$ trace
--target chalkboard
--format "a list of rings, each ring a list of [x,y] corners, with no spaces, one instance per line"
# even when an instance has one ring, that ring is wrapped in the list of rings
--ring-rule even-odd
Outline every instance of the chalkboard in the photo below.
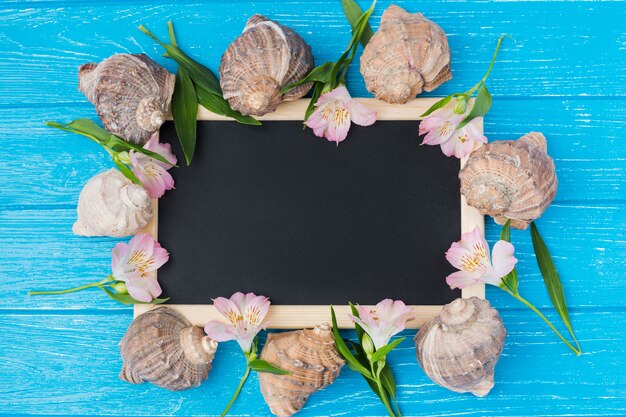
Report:
[[[444,258],[445,251],[461,234],[462,207],[458,181],[459,159],[445,157],[439,147],[419,146],[418,120],[380,120],[371,127],[352,126],[348,139],[338,145],[314,136],[310,129],[304,129],[301,120],[265,120],[262,126],[245,126],[232,121],[198,121],[196,154],[191,165],[171,170],[177,186],[158,201],[158,240],[171,253],[169,262],[159,270],[158,279],[170,303],[180,305],[210,305],[212,298],[250,291],[270,297],[273,305],[306,306],[344,305],[348,303],[373,304],[385,298],[400,299],[411,305],[440,306],[462,295],[459,290],[450,290],[444,278],[454,270]],[[160,131],[161,141],[170,143],[179,161],[185,161],[172,122],[167,122]]]

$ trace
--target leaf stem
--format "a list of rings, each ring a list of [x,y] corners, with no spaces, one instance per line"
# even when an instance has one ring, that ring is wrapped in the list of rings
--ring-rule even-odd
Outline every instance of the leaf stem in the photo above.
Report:
[[[380,374],[384,365],[379,367],[377,371],[374,370],[376,362],[370,364],[371,371],[377,386],[378,390],[380,393],[380,397],[382,401],[385,406],[390,417],[396,417],[400,416],[395,414],[391,406],[386,389],[383,386],[380,378]]]
[[[500,288],[511,295],[516,299],[525,305],[538,315],[553,331],[567,346],[570,349],[578,356],[583,352],[579,349],[575,348],[569,341],[567,341],[564,337],[556,328],[544,314],[540,312],[537,308],[517,293],[510,290],[509,288],[500,286]]]
[[[99,287],[105,284],[114,280],[113,276],[109,275],[108,277],[100,281],[75,287],[68,289],[62,290],[40,291],[29,291],[28,294],[31,295],[57,295],[70,293],[80,291],[86,289],[95,287]]]
[[[224,417],[232,406],[240,393],[250,373],[251,369],[250,365],[246,365],[246,370],[233,396],[220,416],[220,417]]]
[[[482,84],[487,80],[494,65],[501,45],[504,38],[510,36],[507,34],[503,34],[498,39],[496,48],[493,55],[488,69],[485,74],[477,84],[469,90],[464,93],[468,97],[472,95],[474,91],[476,91],[480,86]]]

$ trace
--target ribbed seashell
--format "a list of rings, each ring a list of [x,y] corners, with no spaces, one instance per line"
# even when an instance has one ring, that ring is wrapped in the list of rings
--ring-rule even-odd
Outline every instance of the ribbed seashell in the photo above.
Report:
[[[80,194],[77,209],[78,218],[72,229],[75,234],[85,236],[100,236],[121,237],[133,235],[145,227],[152,218],[153,214],[150,197],[144,188],[131,182],[118,169],[111,169],[100,173],[91,178],[83,188]]]
[[[181,314],[167,307],[159,307],[148,311],[136,317],[119,344],[123,365],[119,375],[120,379],[134,384],[148,382],[172,391],[178,391],[199,386],[201,382],[207,379],[218,343],[205,335],[202,327],[194,326]]]
[[[462,393],[468,392],[481,397],[487,395],[494,384],[494,369],[501,353],[507,332],[497,311],[491,307],[489,302],[475,297],[467,299],[460,298],[443,307],[441,313],[427,321],[420,329],[414,339],[416,347],[417,359],[420,366],[432,381],[452,391]]]
[[[94,106],[106,130],[128,141],[143,145],[149,140],[150,136],[160,128],[168,112],[174,88],[175,76],[143,54],[116,54],[99,63],[87,63],[79,67],[79,88]]]
[[[375,97],[389,103],[405,103],[423,91],[431,91],[452,78],[450,67],[450,51],[446,35],[440,27],[419,13],[412,14],[395,5],[391,5],[384,12],[381,19],[380,27],[367,44],[361,57],[360,66],[367,90],[373,93]]]
[[[495,141],[480,147],[471,154],[465,166],[460,172],[461,192],[466,198],[469,205],[477,209],[483,214],[491,215],[497,223],[503,225],[510,218],[512,227],[523,230],[534,220],[540,217],[555,197],[558,185],[554,162],[547,152],[546,138],[541,133],[531,132],[514,141]]]
[[[282,88],[303,78],[313,69],[314,61],[310,46],[294,31],[285,26],[257,14],[249,19],[241,35],[231,43],[223,55],[219,69],[220,83],[224,98],[228,100],[231,107],[245,115],[259,116],[274,111],[281,102],[295,100],[305,95],[313,83],[306,83],[291,90],[284,94],[279,94]]]
[[[292,416],[302,408],[310,395],[333,383],[345,362],[339,355],[336,349],[331,329],[328,324],[323,323],[311,330],[307,329],[281,333],[272,333],[268,335],[267,341],[261,353],[260,358],[284,370],[291,371],[290,375],[279,375],[268,373],[258,373],[261,391],[272,413],[280,417]]]

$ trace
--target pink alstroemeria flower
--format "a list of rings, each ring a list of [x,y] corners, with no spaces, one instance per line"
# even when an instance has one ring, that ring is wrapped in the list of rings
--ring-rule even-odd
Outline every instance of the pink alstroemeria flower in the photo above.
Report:
[[[478,117],[473,119],[462,128],[456,129],[465,116],[464,114],[457,114],[448,109],[440,109],[421,121],[419,128],[419,135],[427,134],[422,143],[424,145],[440,145],[443,153],[448,157],[453,156],[460,159],[469,155],[475,147],[476,142],[487,143],[487,138],[481,134],[478,127],[482,121],[482,117]]]
[[[149,234],[143,233],[135,236],[128,243],[120,242],[112,249],[112,275],[117,280],[125,282],[128,292],[134,299],[144,302],[149,302],[160,295],[162,291],[155,274],[150,273],[159,268],[169,260],[169,253],[156,241]]]
[[[477,226],[473,231],[463,234],[461,240],[453,243],[446,253],[446,258],[458,271],[449,275],[446,280],[450,288],[464,288],[473,284],[481,282],[497,286],[501,284],[503,278],[512,271],[518,261],[514,256],[514,248],[512,244],[500,239],[494,246],[490,257],[489,246]]]
[[[159,154],[173,165],[167,164],[149,157],[141,153],[131,150],[129,154],[133,172],[141,182],[151,198],[154,199],[159,198],[164,195],[165,191],[174,188],[174,180],[168,171],[177,161],[176,156],[172,153],[170,144],[164,144],[159,142],[157,131],[144,146],[144,148],[151,151]]]
[[[238,291],[228,299],[221,297],[214,299],[214,305],[220,314],[229,319],[230,323],[226,324],[216,320],[208,322],[205,327],[205,333],[211,338],[219,342],[232,340],[236,340],[245,353],[250,353],[254,339],[259,331],[265,328],[268,322],[264,320],[269,310],[270,302],[268,298],[263,296],[258,296],[253,293],[244,294]]]
[[[352,122],[361,126],[368,126],[373,124],[376,120],[376,111],[372,110],[353,99],[344,85],[340,85],[334,89],[321,95],[315,104],[317,108],[306,121],[306,125],[313,130],[315,135],[319,137],[326,137],[328,141],[333,141],[338,144],[346,138]]]
[[[371,338],[377,350],[388,344],[392,336],[404,330],[407,322],[415,318],[413,310],[405,305],[404,302],[397,300],[385,299],[372,308],[364,306],[356,305],[360,317],[349,315],[352,321],[359,324],[363,329]]]

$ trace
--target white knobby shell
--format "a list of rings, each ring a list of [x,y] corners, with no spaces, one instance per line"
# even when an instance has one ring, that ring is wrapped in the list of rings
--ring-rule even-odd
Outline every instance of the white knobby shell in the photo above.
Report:
[[[482,146],[471,154],[465,166],[460,172],[461,192],[466,198],[468,204],[483,213],[492,216],[497,223],[502,225],[511,219],[511,228],[524,229],[534,220],[540,217],[554,199],[558,185],[554,162],[547,152],[547,143],[544,135],[538,132],[531,132],[514,141],[495,141]]]
[[[143,145],[149,140],[150,136],[160,128],[168,112],[176,77],[144,54],[116,54],[99,63],[86,63],[79,68],[79,88],[94,106],[106,130],[128,141]]]
[[[144,188],[131,182],[118,169],[110,169],[91,178],[85,185],[80,194],[77,209],[78,218],[72,229],[75,234],[85,236],[99,236],[122,237],[134,235],[146,226],[151,219],[153,214],[150,197]]]
[[[167,307],[159,307],[141,314],[134,320],[119,344],[122,358],[124,362],[119,377],[126,382],[135,383],[149,382],[161,387],[174,391],[178,391],[198,386],[207,379],[218,343],[205,335],[202,327],[194,326],[181,314]]]
[[[313,83],[305,83],[281,95],[280,90],[285,86],[303,79],[314,66],[314,62],[310,47],[296,32],[285,26],[259,15],[254,15],[248,21],[242,34],[230,44],[222,57],[219,69],[220,83],[224,98],[228,100],[231,107],[245,115],[259,116],[274,111],[281,102],[294,100],[305,95]]]
[[[385,11],[381,19],[380,27],[367,44],[361,57],[361,72],[364,78],[367,90],[373,93],[375,97],[390,103],[405,103],[423,91],[431,91],[452,78],[450,67],[450,51],[446,35],[440,27],[419,13],[410,13],[395,5],[391,5]]]
[[[494,384],[494,369],[501,354],[507,332],[497,311],[491,307],[490,302],[474,297],[466,299],[460,298],[443,307],[441,313],[427,321],[420,329],[415,338],[417,359],[420,366],[432,381],[452,391],[462,393],[468,392],[481,397],[487,395]]]

